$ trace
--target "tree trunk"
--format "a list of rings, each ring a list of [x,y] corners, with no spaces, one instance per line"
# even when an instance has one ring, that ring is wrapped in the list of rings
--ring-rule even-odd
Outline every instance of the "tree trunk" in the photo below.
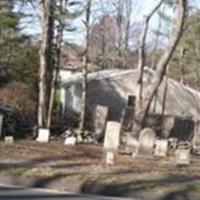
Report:
[[[51,128],[50,127],[52,119],[53,104],[54,102],[55,94],[57,83],[58,75],[60,67],[61,51],[63,38],[64,22],[64,8],[66,5],[67,1],[65,0],[59,0],[59,6],[56,7],[59,7],[59,12],[61,16],[58,20],[57,31],[56,39],[55,43],[56,42],[55,46],[56,46],[54,69],[53,70],[53,74],[51,82],[50,96],[49,103],[47,121],[47,128]]]
[[[89,47],[89,42],[90,26],[90,22],[91,8],[91,4],[92,0],[88,0],[87,4],[86,15],[86,19],[85,23],[86,27],[86,46],[84,60],[84,67],[82,73],[83,73],[82,90],[82,106],[80,118],[80,129],[83,135],[84,132],[85,126],[86,113],[87,101],[88,86],[88,82],[87,78],[88,72],[89,52],[88,53]]]
[[[129,1],[125,2],[125,10],[126,14],[125,12],[126,17],[126,21],[125,32],[125,49],[126,53],[128,52],[129,48],[130,31],[131,20],[132,8],[132,0],[127,0]]]
[[[40,0],[39,3],[39,9],[41,21],[42,32],[41,45],[39,53],[40,58],[39,79],[39,84],[38,105],[38,127],[46,127],[47,115],[47,110],[46,106],[48,93],[47,90],[47,75],[49,68],[48,63],[49,65],[49,58],[51,58],[50,52],[51,50],[51,46],[52,36],[51,31],[52,27],[52,15],[51,17],[52,11],[52,4],[54,0]]]
[[[184,21],[186,13],[187,1],[188,0],[179,0],[178,5],[178,10],[176,20],[175,29],[168,46],[165,52],[161,58],[157,66],[157,68],[152,80],[152,83],[148,90],[146,94],[144,110],[142,114],[142,125],[145,126],[145,120],[150,108],[151,103],[156,91],[161,83],[165,74],[168,64],[172,56],[181,37],[183,30]]]
[[[118,56],[121,57],[122,55],[122,50],[123,34],[123,22],[124,14],[123,16],[124,12],[123,14],[124,10],[124,4],[123,0],[118,0],[116,3],[116,5],[114,5],[116,8],[117,14],[116,19],[118,30]]]
[[[166,83],[165,81],[164,91],[162,105],[162,120],[163,120],[165,112],[166,104],[167,95],[168,89],[168,77],[166,77]]]
[[[143,92],[143,79],[144,67],[146,59],[145,49],[145,45],[147,34],[148,29],[149,25],[149,22],[151,18],[154,14],[160,7],[163,1],[164,0],[160,0],[158,4],[155,7],[149,14],[150,15],[145,16],[144,25],[141,36],[139,49],[138,54],[138,68],[140,71],[140,73],[138,81],[138,86],[139,90],[138,91],[138,95],[137,99],[138,103],[137,104],[138,110],[142,110],[143,108],[142,102],[143,102],[142,98]]]

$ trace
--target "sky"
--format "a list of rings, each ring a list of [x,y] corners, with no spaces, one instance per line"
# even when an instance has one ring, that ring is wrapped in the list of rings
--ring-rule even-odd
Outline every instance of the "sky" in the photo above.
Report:
[[[22,32],[27,34],[30,35],[40,35],[40,25],[39,21],[37,8],[29,4],[28,6],[24,8],[17,7],[14,9],[18,10],[22,9],[22,11],[26,14],[31,14],[34,16],[29,18],[28,18],[21,20],[21,22],[20,27],[21,27],[23,31]],[[155,6],[158,2],[160,0],[132,0],[133,2],[133,12],[131,18],[137,21],[142,21],[144,15],[148,14]],[[65,35],[65,40],[70,42],[74,42],[80,44],[84,44],[84,38],[85,38],[83,21],[84,17],[84,16],[83,16],[77,19],[73,22],[78,28],[76,32],[72,32],[72,33],[67,32]],[[93,24],[101,13],[97,12],[98,4],[94,1],[98,1],[99,0],[92,0],[95,4],[94,8],[95,10],[95,16],[93,13],[92,17],[93,15],[91,22],[92,20]],[[152,19],[150,25],[151,28],[154,29],[156,28],[159,20],[157,15],[155,15]],[[190,0],[190,3],[200,8],[200,0]],[[106,5],[108,10],[112,12],[112,8],[111,7],[108,3],[109,0],[100,0],[100,1],[104,1],[105,5]],[[169,12],[170,15],[170,11],[166,11]]]

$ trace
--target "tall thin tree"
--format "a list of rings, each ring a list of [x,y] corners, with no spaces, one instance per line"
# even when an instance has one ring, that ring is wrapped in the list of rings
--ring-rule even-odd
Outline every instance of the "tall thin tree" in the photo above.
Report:
[[[147,88],[149,89],[146,94],[144,109],[142,115],[142,125],[145,126],[145,121],[149,111],[151,104],[151,103],[156,92],[161,83],[166,72],[167,67],[170,60],[175,50],[182,35],[183,31],[184,23],[187,12],[187,0],[178,0],[177,6],[178,6],[177,10],[177,14],[175,22],[174,30],[168,45],[163,55],[159,61],[157,66],[156,71],[153,77],[151,87]]]
[[[67,0],[58,0],[56,5],[58,14],[55,20],[57,24],[55,29],[54,32],[56,32],[55,35],[55,39],[54,43],[55,49],[54,62],[54,66],[52,78],[51,83],[50,95],[48,111],[47,120],[47,128],[50,128],[52,115],[53,105],[54,100],[55,96],[55,92],[58,80],[58,75],[60,67],[61,51],[63,39],[63,33],[65,25],[65,13],[67,4]]]
[[[141,35],[139,47],[138,54],[138,68],[140,71],[139,77],[138,80],[138,96],[137,98],[138,110],[141,110],[143,106],[142,104],[143,102],[143,81],[144,67],[146,60],[146,52],[145,54],[146,48],[146,39],[149,26],[150,19],[151,19],[155,12],[159,9],[162,4],[163,0],[160,0],[159,2],[148,15],[144,17],[144,22],[143,29]]]
[[[48,93],[47,84],[49,69],[51,61],[52,44],[53,38],[52,32],[53,26],[53,7],[55,0],[39,0],[39,10],[42,30],[41,45],[39,53],[40,58],[39,79],[39,84],[38,105],[38,118],[37,116],[38,122],[38,127],[46,127],[47,115],[47,109],[46,107],[47,103],[47,99]]]
[[[83,76],[82,81],[82,106],[80,118],[80,129],[82,133],[83,134],[85,126],[86,112],[87,103],[88,97],[88,72],[89,54],[89,48],[90,40],[89,42],[90,36],[90,24],[91,10],[91,6],[92,0],[87,0],[86,9],[86,18],[84,23],[86,28],[86,45],[84,55],[84,66],[82,72]]]

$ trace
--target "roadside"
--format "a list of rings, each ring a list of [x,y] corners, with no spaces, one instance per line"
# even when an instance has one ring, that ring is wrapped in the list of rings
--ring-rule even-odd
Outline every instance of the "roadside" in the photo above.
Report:
[[[122,152],[118,155],[115,166],[106,166],[103,161],[103,154],[101,146],[85,144],[72,147],[62,145],[59,141],[48,144],[40,144],[33,141],[18,141],[14,144],[7,145],[0,141],[0,182],[5,184],[20,185],[26,187],[42,188],[55,189],[61,191],[69,191],[75,193],[97,194],[101,195],[123,197],[134,197],[151,200],[152,199],[160,199],[165,200],[167,196],[171,195],[170,200],[177,199],[177,194],[182,200],[189,195],[189,199],[200,199],[200,178],[199,157],[193,157],[191,165],[186,168],[177,168],[172,163],[172,158],[169,157],[162,159],[152,157],[146,158],[141,157],[133,159],[132,157]]]

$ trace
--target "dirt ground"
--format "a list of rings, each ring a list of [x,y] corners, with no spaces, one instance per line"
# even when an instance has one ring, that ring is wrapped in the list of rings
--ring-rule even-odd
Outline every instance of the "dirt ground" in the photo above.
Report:
[[[190,166],[178,168],[173,163],[173,157],[162,158],[148,157],[141,157],[133,158],[120,150],[114,166],[106,166],[104,162],[104,154],[101,145],[81,144],[74,147],[69,146],[65,146],[59,141],[54,141],[47,144],[43,144],[27,140],[25,141],[18,141],[14,144],[6,144],[0,141],[0,182],[8,184],[21,185],[25,187],[36,187],[83,193],[88,193],[121,197],[137,197],[138,199],[181,200],[200,199],[200,158],[194,155]]]

